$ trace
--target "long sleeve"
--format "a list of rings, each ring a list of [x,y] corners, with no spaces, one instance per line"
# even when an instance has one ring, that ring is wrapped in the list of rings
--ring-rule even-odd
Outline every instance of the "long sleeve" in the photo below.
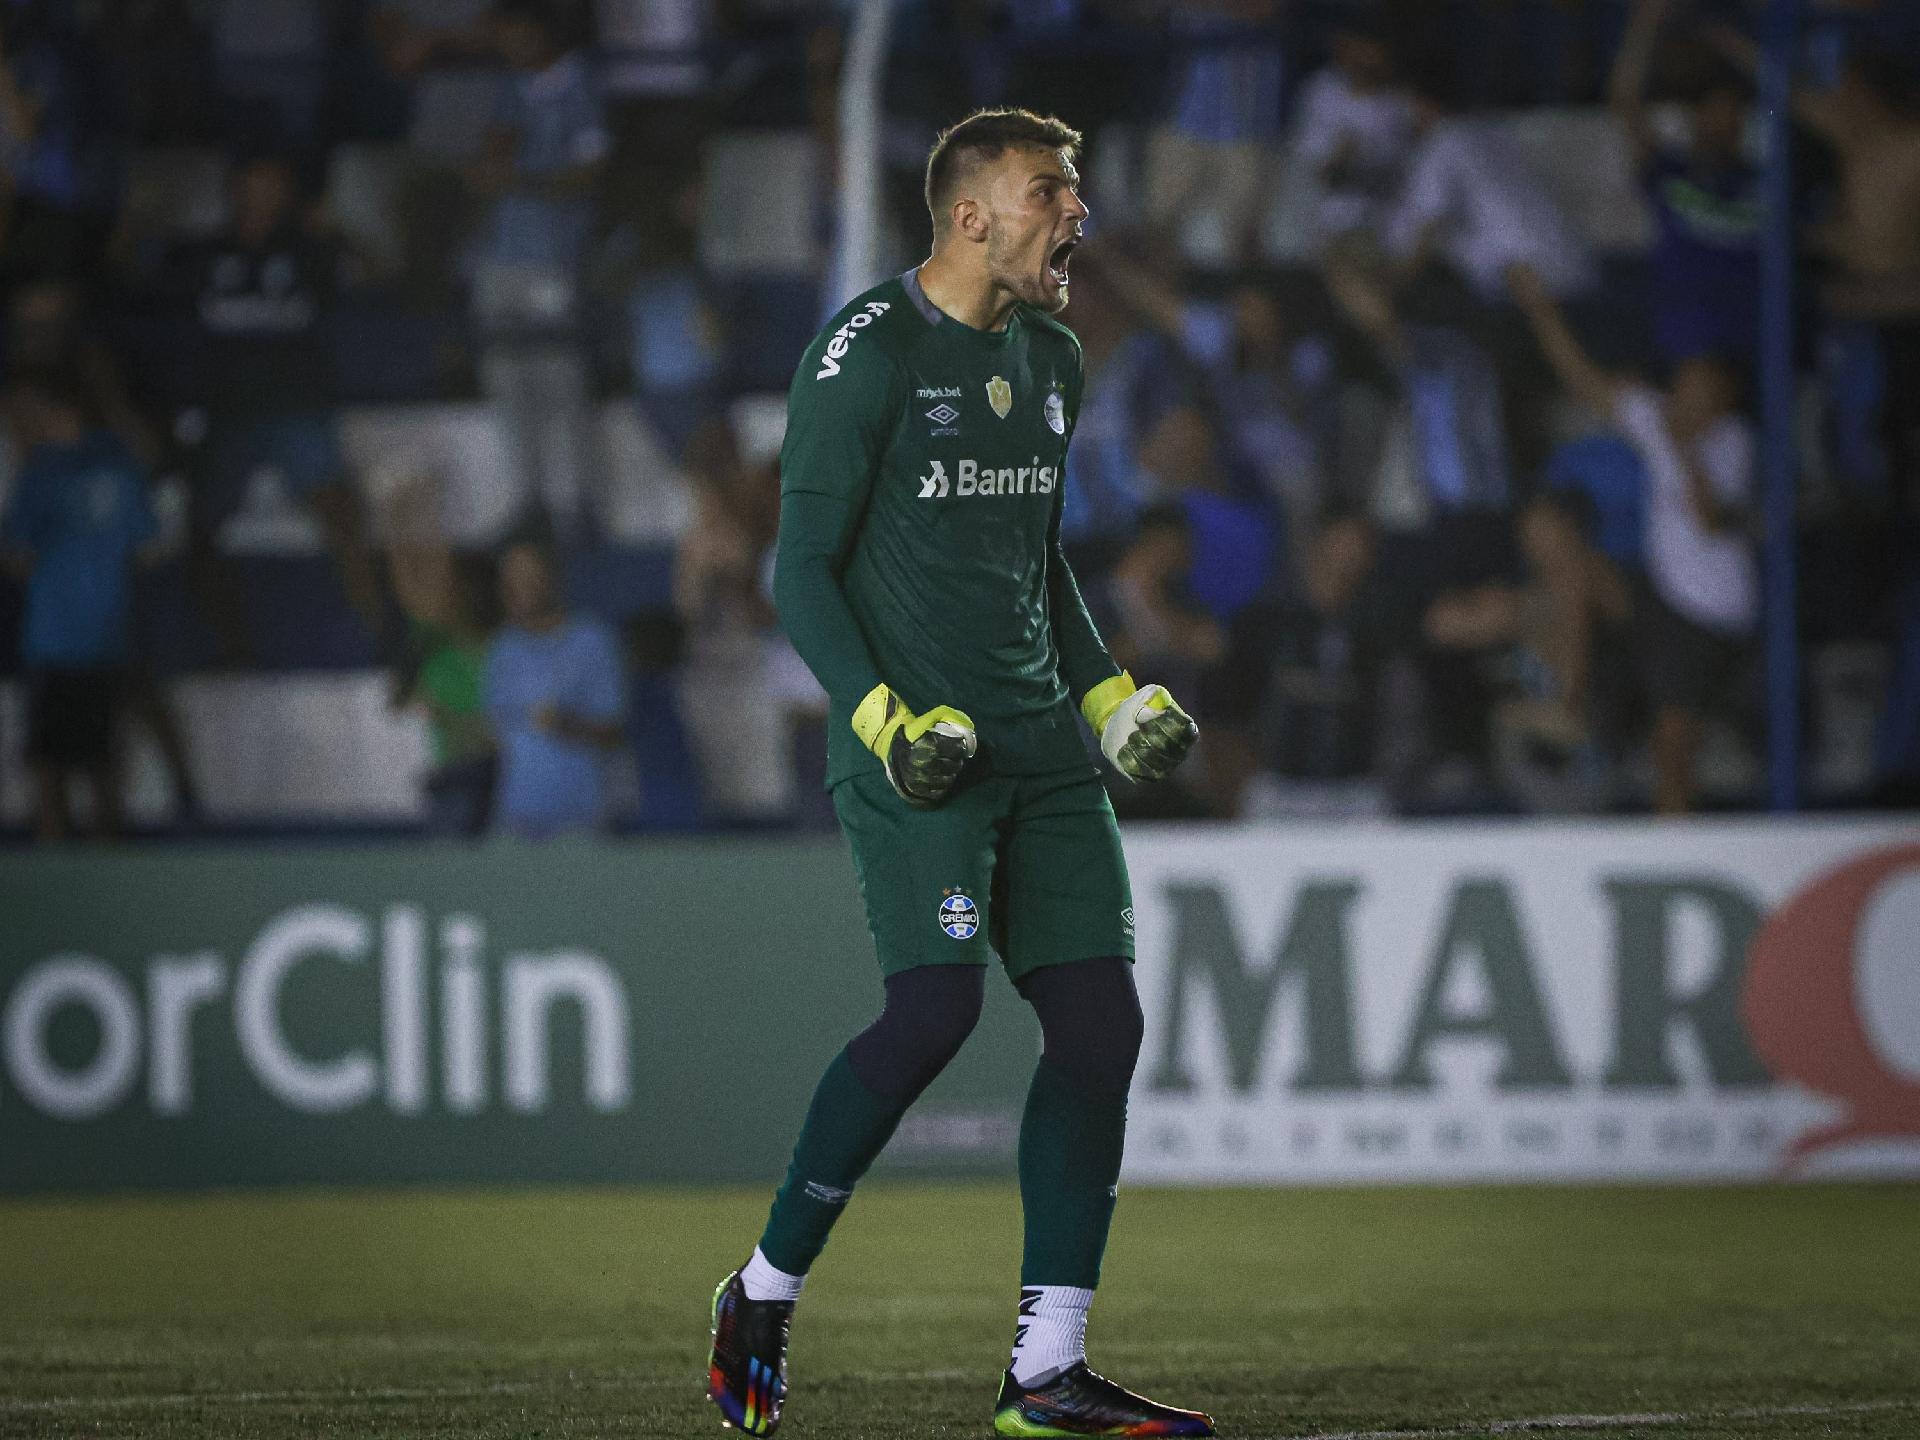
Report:
[[[781,456],[782,497],[773,589],[774,603],[788,638],[833,700],[850,708],[884,680],[841,586],[840,573],[861,525],[895,410],[892,366],[869,345],[845,351],[834,373],[816,372],[812,351],[799,368],[789,396],[788,423]]]
[[[850,500],[803,490],[783,491],[773,590],[775,605],[789,640],[831,697],[847,705],[855,704],[882,681],[866,641],[845,598],[838,579],[838,566],[859,525],[860,508]]]
[[[1076,705],[1091,689],[1121,672],[1099,635],[1070,568],[1059,537],[1057,512],[1048,564],[1048,579],[1051,622],[1062,676]]]

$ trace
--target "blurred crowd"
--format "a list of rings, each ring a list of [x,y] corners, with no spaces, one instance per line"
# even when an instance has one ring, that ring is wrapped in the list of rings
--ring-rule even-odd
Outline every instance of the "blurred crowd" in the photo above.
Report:
[[[812,328],[843,296],[826,293],[849,7],[769,0],[12,0],[0,9],[0,364],[13,466],[1,529],[38,835],[120,829],[124,737],[143,732],[190,819],[212,765],[170,700],[182,673],[272,671],[338,653],[389,673],[392,706],[424,717],[431,751],[419,810],[434,835],[832,823],[818,791],[823,703],[768,604],[779,474],[752,401],[777,394]],[[918,168],[937,128],[979,104],[1028,103],[1086,129],[1089,224],[1066,317],[1084,344],[1089,380],[1070,458],[1063,533],[1115,657],[1189,702],[1205,740],[1177,784],[1115,797],[1127,811],[1168,816],[1637,812],[1756,806],[1762,798],[1764,456],[1757,409],[1768,196],[1751,14],[1740,0],[961,0],[896,6],[884,98],[883,249],[901,270],[925,253]],[[1914,803],[1920,749],[1920,20],[1907,0],[1826,0],[1809,11],[1794,109],[1798,610],[1808,751],[1833,774],[1822,803]],[[373,492],[340,439],[347,406],[483,401],[501,431],[502,520],[477,543],[431,475]],[[720,139],[795,135],[815,180],[779,276],[743,276],[713,258],[763,207],[714,161]],[[624,406],[685,492],[684,515],[642,556],[615,520],[627,482],[598,417]],[[1622,193],[1646,216],[1641,244],[1610,248],[1569,196]],[[146,565],[187,597],[192,641],[154,642]],[[1570,116],[1579,158],[1521,144],[1517,120]],[[325,558],[277,591],[247,557],[303,551]],[[627,561],[655,585],[587,585]],[[1614,155],[1626,175],[1554,175]]]

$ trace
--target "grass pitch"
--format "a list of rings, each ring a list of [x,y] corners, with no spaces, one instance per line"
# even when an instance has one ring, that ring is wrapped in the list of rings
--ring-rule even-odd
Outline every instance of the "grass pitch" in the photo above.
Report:
[[[1096,1368],[1172,1401],[1211,1408],[1229,1437],[1281,1437],[1388,1431],[1418,1436],[1510,1434],[1492,1422],[1562,1416],[1577,1433],[1601,1437],[1920,1436],[1920,1186],[1824,1186],[1778,1189],[1125,1192],[1089,1343]],[[0,1436],[719,1436],[701,1389],[710,1290],[751,1245],[768,1197],[760,1191],[228,1194],[200,1197],[0,1202]],[[862,1191],[811,1283],[795,1327],[790,1437],[981,1437],[1010,1338],[1019,1224],[1012,1185],[929,1188],[871,1184]]]

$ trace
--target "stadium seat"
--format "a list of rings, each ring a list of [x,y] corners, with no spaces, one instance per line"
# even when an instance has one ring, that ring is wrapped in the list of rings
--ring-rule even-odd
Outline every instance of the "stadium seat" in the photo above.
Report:
[[[163,243],[172,236],[206,234],[216,230],[224,219],[227,161],[217,149],[194,147],[167,147],[132,151],[126,168],[127,184],[121,223],[137,248]]]
[[[477,159],[495,109],[500,78],[494,71],[451,68],[427,71],[415,83],[413,114],[407,137],[408,146],[420,159],[455,168]]]
[[[342,413],[341,445],[368,498],[376,534],[384,537],[418,522],[433,525],[440,536],[456,546],[483,547],[497,542],[521,515],[524,503],[505,433],[495,412],[482,402],[358,406]],[[599,413],[603,481],[598,502],[606,538],[617,545],[671,544],[691,522],[691,503],[684,478],[628,400],[606,401]]]
[[[705,270],[716,275],[812,276],[819,273],[821,259],[816,208],[822,198],[822,170],[814,137],[801,130],[722,133],[711,141],[707,151],[704,211],[699,224],[699,249]]]
[[[218,8],[211,28],[216,84],[227,106],[226,125],[236,141],[257,143],[264,132],[277,143],[307,146],[319,139],[330,68],[328,8],[318,0],[232,0]]]
[[[617,625],[644,615],[672,610],[673,547],[666,545],[649,546],[605,546],[571,553],[566,562],[565,588],[569,604]]]
[[[333,561],[327,555],[228,555],[223,562],[251,648],[249,666],[265,672],[334,671],[367,668],[381,663],[374,637],[348,603]],[[162,565],[137,579],[136,648],[143,663],[159,675],[179,675],[216,667],[220,650],[183,565]]]
[[[1589,243],[1602,252],[1642,252],[1652,241],[1651,219],[1634,177],[1628,145],[1617,121],[1603,109],[1567,108],[1517,113],[1503,122],[1510,139],[1525,156],[1545,189]]]
[[[692,522],[692,499],[685,477],[633,403],[614,399],[603,406],[599,416],[603,460],[602,521],[608,539],[622,545],[671,544]]]
[[[333,220],[385,274],[397,270],[407,255],[404,205],[409,173],[416,166],[404,146],[347,144],[336,147],[329,158],[326,182],[326,202]]]
[[[426,478],[437,490],[436,516],[443,538],[457,546],[484,546],[495,542],[517,516],[521,505],[505,434],[491,408],[477,402],[351,408],[340,417],[340,441],[349,464],[368,496],[376,534],[383,534],[393,522],[393,510],[403,493]]]
[[[740,395],[729,408],[729,420],[741,458],[751,464],[767,463],[777,460],[784,436],[786,421],[786,397],[783,390],[771,390],[766,392]]]
[[[445,355],[465,335],[467,317],[463,311],[421,309],[407,303],[405,292],[382,290],[352,292],[339,302],[329,320],[336,399],[346,403],[374,403],[435,400],[448,390]]]
[[[728,339],[729,385],[735,392],[777,391],[784,395],[799,358],[813,336],[819,321],[820,286],[812,276],[735,276],[716,298],[722,328]]]

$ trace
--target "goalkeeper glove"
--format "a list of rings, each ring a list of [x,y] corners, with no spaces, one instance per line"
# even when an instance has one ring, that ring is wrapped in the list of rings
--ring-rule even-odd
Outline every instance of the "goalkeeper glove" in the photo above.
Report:
[[[971,718],[953,707],[939,706],[917,716],[884,684],[876,686],[858,705],[850,723],[864,745],[882,761],[889,782],[906,803],[916,808],[933,808],[946,799],[965,765],[977,752],[977,738]]]
[[[1158,781],[1167,776],[1180,764],[1199,737],[1198,727],[1161,685],[1137,687],[1131,675],[1123,672],[1090,690],[1082,700],[1082,713],[1098,737],[1105,757],[1124,775],[1134,781]]]

